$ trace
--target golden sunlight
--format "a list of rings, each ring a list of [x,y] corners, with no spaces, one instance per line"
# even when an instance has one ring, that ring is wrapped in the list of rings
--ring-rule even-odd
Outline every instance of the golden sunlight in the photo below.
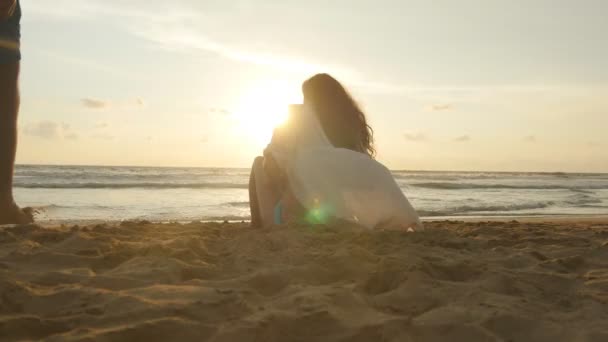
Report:
[[[288,108],[289,104],[301,102],[300,88],[297,84],[293,84],[285,81],[273,80],[255,83],[242,97],[236,109],[233,116],[244,135],[251,138],[258,145],[263,146],[269,142],[274,128],[284,123],[288,115]]]

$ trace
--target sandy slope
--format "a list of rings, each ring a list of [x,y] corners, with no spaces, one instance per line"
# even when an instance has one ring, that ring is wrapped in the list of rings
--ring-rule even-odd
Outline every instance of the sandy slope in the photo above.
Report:
[[[5,341],[19,340],[178,341],[602,341],[608,341],[608,223],[597,222],[575,223],[534,223],[498,222],[491,223],[433,222],[426,233],[361,232],[345,227],[336,227],[251,230],[242,225],[205,224],[167,225],[136,223],[82,227],[43,228],[35,226],[0,228],[0,340]]]

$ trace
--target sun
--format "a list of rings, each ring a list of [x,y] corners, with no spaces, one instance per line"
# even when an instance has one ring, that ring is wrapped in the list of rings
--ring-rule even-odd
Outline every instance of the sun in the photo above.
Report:
[[[274,80],[256,82],[247,90],[239,100],[238,105],[233,114],[241,132],[252,139],[259,145],[266,145],[270,140],[274,128],[284,123],[288,116],[288,108],[289,104],[301,102],[301,97],[298,86],[286,81]]]

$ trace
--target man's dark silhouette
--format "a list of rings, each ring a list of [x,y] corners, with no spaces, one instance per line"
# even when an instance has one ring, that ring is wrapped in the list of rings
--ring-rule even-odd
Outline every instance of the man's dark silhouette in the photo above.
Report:
[[[17,142],[17,119],[19,108],[19,100],[18,81],[20,65],[20,28],[21,8],[18,0],[0,0],[0,224],[27,223],[33,221],[31,213],[20,209],[16,204],[13,197],[12,184]]]

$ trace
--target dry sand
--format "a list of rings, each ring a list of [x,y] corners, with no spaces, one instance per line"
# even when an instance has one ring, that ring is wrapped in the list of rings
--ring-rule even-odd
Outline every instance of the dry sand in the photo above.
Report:
[[[36,225],[0,228],[0,341],[28,340],[165,341],[586,341],[608,341],[608,221],[571,222],[430,222],[425,233],[363,232],[347,227],[291,227],[283,229],[253,230],[242,224],[170,224],[130,223],[77,227],[44,228]]]

